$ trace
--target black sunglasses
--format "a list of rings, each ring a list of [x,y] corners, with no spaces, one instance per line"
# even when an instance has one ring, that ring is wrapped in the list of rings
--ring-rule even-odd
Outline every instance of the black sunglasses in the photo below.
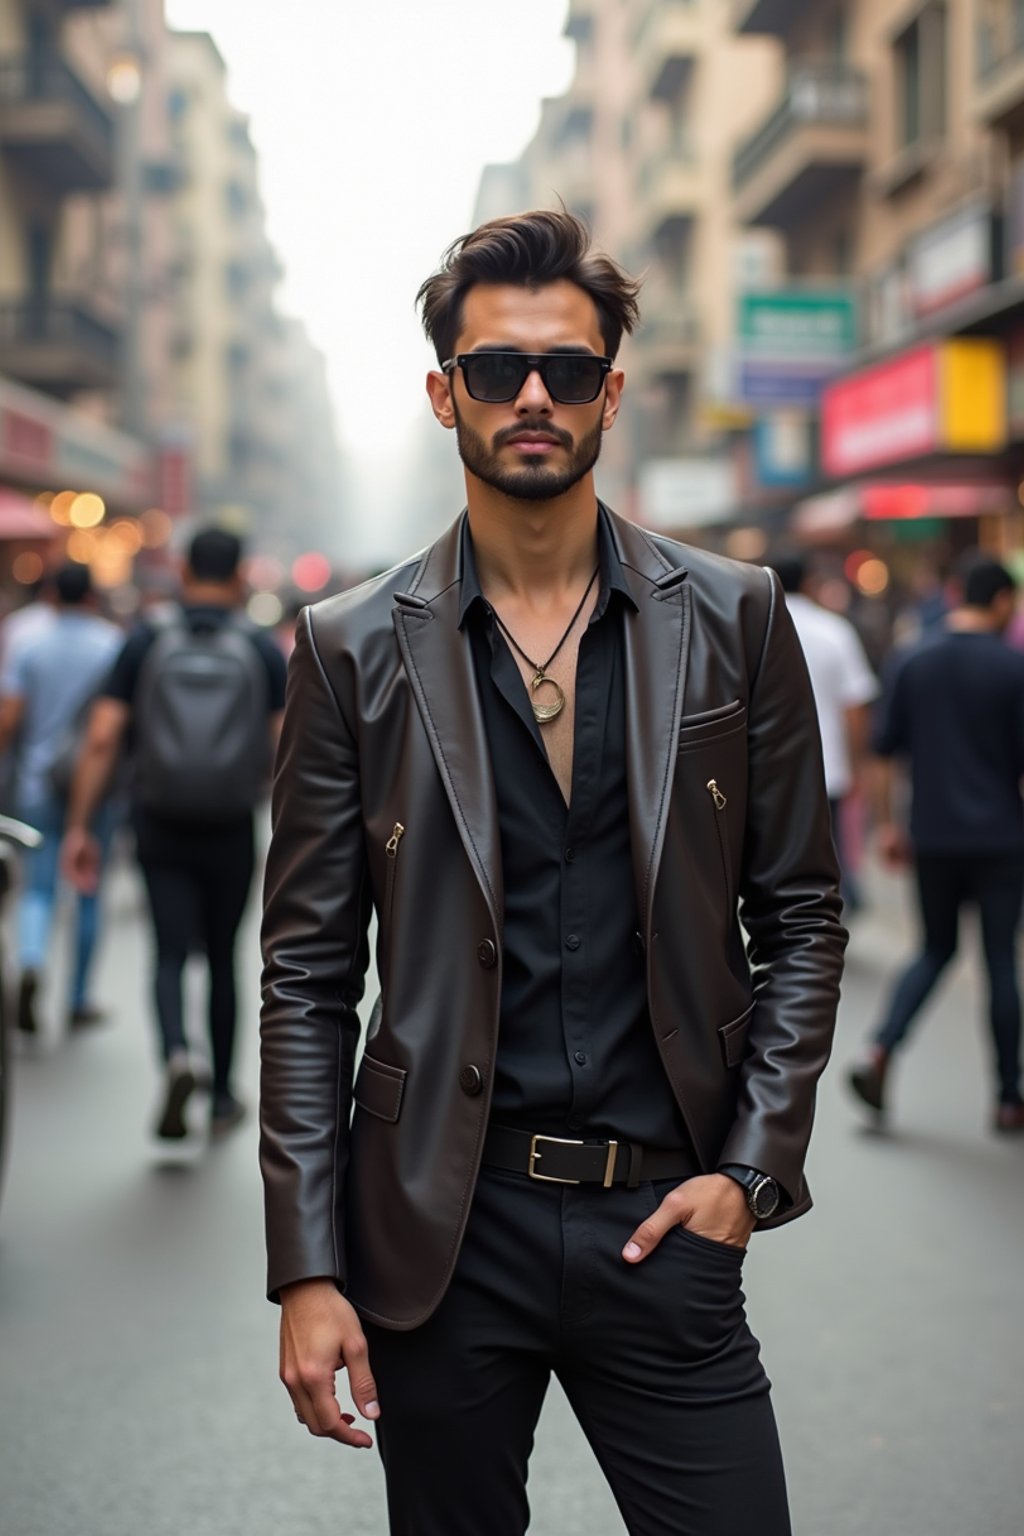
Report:
[[[468,395],[476,401],[495,404],[511,402],[518,397],[530,373],[537,370],[552,401],[563,404],[583,404],[593,402],[600,393],[605,376],[612,366],[612,359],[587,353],[526,354],[519,352],[482,351],[461,354],[441,364],[442,371],[449,374],[461,367]]]

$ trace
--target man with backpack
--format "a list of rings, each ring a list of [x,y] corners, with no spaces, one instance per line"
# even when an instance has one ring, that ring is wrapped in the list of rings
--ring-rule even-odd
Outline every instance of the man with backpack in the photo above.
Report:
[[[145,880],[156,939],[155,1001],[167,1077],[155,1133],[164,1141],[186,1136],[185,1107],[198,1082],[195,1065],[189,1053],[183,1014],[183,972],[189,953],[201,946],[209,966],[209,1025],[212,1071],[211,1133],[218,1136],[240,1122],[246,1110],[233,1091],[231,1075],[236,1018],[234,949],[254,870],[254,809],[268,779],[285,689],[285,665],[277,646],[242,615],[241,542],[226,530],[211,527],[195,534],[189,548],[180,604],[153,610],[125,643],[93,712],[72,791],[64,850],[65,871],[81,889],[95,880],[97,849],[88,829],[90,816],[129,732],[133,751],[133,819],[138,857]]]
[[[52,579],[53,606],[47,609],[52,616],[7,651],[0,686],[0,754],[16,742],[14,804],[17,815],[44,835],[40,846],[25,853],[23,888],[18,911],[18,960],[20,974],[15,1021],[22,1034],[34,1035],[39,1031],[38,994],[49,953],[59,874],[58,856],[69,787],[68,766],[79,742],[88,705],[105,679],[122,639],[118,628],[98,614],[88,567],[70,562],[56,571]],[[103,1015],[90,999],[89,982],[98,935],[99,905],[96,884],[79,897],[67,1019],[72,1029],[98,1022]],[[94,831],[97,851],[106,854],[114,822],[110,807],[96,804]]]

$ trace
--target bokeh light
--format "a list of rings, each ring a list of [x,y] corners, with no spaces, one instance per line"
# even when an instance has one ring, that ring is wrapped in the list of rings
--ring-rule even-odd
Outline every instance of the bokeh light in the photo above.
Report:
[[[52,497],[49,507],[49,512],[52,519],[60,526],[70,526],[70,511],[78,493],[72,490],[64,490]]]
[[[38,553],[27,551],[18,555],[12,563],[11,573],[15,581],[23,585],[31,585],[42,577],[44,570],[44,562]]]
[[[157,508],[150,508],[143,512],[139,520],[143,545],[147,549],[163,548],[170,540],[173,530],[173,522],[167,513]]]
[[[284,611],[283,604],[275,593],[267,591],[258,591],[251,596],[247,604],[247,614],[253,622],[265,627],[272,627],[280,622]]]
[[[76,496],[72,502],[69,511],[69,522],[75,529],[90,529],[98,527],[105,517],[106,507],[103,498],[94,493],[85,492]]]
[[[331,565],[325,556],[318,552],[309,552],[298,557],[292,565],[291,576],[295,586],[305,593],[317,593],[326,586],[331,577]]]
[[[90,564],[94,556],[97,545],[97,534],[91,530],[76,530],[69,535],[66,546],[66,552],[69,559],[79,564]]]
[[[889,570],[885,562],[873,556],[862,563],[857,570],[855,581],[857,588],[863,595],[871,597],[880,596],[887,589],[890,579]]]

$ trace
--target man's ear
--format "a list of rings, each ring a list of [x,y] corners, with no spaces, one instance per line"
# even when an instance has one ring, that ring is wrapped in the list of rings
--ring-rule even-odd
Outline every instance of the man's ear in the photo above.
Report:
[[[606,378],[604,404],[602,415],[602,428],[605,432],[610,429],[616,419],[621,403],[621,397],[625,381],[625,375],[622,369],[611,369]]]
[[[440,424],[447,429],[453,429],[456,424],[456,418],[449,377],[440,370],[431,370],[426,376],[426,387],[433,411]]]

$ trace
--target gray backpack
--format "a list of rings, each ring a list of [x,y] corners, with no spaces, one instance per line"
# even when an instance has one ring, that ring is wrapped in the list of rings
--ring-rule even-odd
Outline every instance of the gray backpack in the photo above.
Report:
[[[253,641],[254,629],[246,619],[232,614],[220,627],[193,630],[181,610],[162,610],[149,616],[158,633],[144,658],[137,684],[134,709],[135,797],[139,804],[157,814],[184,821],[214,821],[252,809],[264,790],[270,767],[268,670]]]

